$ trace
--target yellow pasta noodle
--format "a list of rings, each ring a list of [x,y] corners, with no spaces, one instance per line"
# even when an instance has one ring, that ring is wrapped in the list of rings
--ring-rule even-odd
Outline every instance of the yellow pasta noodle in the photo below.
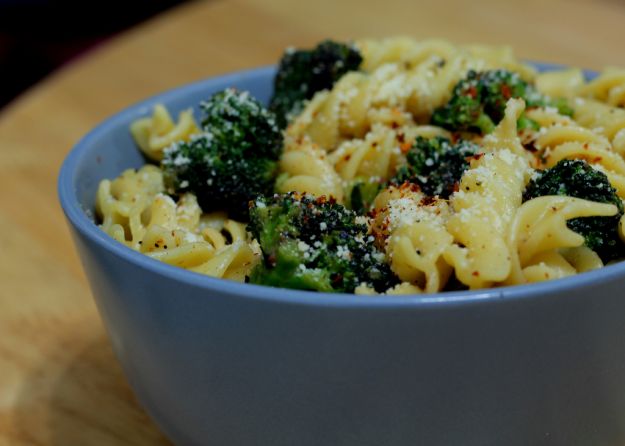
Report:
[[[451,203],[455,212],[447,222],[447,229],[458,243],[449,247],[444,254],[446,261],[454,267],[458,279],[471,288],[482,288],[505,280],[510,274],[512,266],[511,261],[512,254],[507,243],[508,229],[517,209],[521,205],[523,191],[530,175],[530,169],[526,159],[512,153],[506,148],[486,155],[471,162],[471,168],[464,174],[460,183],[460,190],[451,197]]]
[[[621,107],[625,106],[625,69],[613,68],[608,68],[594,79],[586,84],[581,90],[582,95],[593,98],[611,105]]]
[[[392,269],[400,279],[425,292],[435,292],[443,289],[452,271],[451,267],[443,260],[443,254],[453,241],[453,236],[445,229],[445,223],[451,213],[446,200],[430,200],[420,192],[408,187],[390,187],[377,196],[375,203],[376,215],[374,223],[374,233],[380,245],[384,246]]]
[[[175,142],[181,140],[187,140],[193,135],[199,132],[198,126],[195,122],[191,109],[180,112],[177,123],[175,123],[166,108],[161,104],[157,104],[154,108],[152,116],[140,119],[135,121],[131,124],[130,131],[139,147],[147,157],[153,160],[160,161],[163,156],[163,150]]]
[[[260,258],[260,253],[256,242],[249,241],[244,225],[222,216],[203,216],[194,194],[185,194],[176,202],[164,193],[162,174],[156,166],[147,165],[137,171],[127,170],[118,178],[112,181],[104,180],[100,184],[96,201],[96,209],[102,221],[102,228],[118,241],[159,261],[213,276],[242,281]]]
[[[622,157],[625,156],[625,109],[610,106],[594,100],[588,99],[577,98],[571,103],[575,113],[575,121],[581,125],[596,132],[606,137],[612,145],[612,149]]]
[[[536,86],[539,91],[553,97],[571,97],[576,96],[585,83],[583,72],[577,68],[549,71],[537,74],[535,80]]]
[[[280,170],[282,174],[276,186],[277,192],[288,192],[293,191],[312,194],[316,196],[334,196],[339,202],[343,202],[343,191],[341,179],[330,163],[326,152],[321,149],[307,138],[303,137],[298,141],[292,142],[290,146],[287,146],[280,160]]]
[[[616,207],[610,204],[598,203],[571,197],[561,196],[543,196],[525,202],[518,210],[511,225],[509,240],[512,268],[512,272],[505,282],[509,284],[525,283],[531,279],[525,276],[524,271],[528,266],[545,263],[544,255],[551,252],[550,259],[554,261],[554,256],[560,249],[581,247],[585,239],[579,234],[567,227],[567,220],[580,217],[597,216],[611,216],[617,213]],[[530,277],[536,278],[535,270]],[[564,264],[558,259],[559,265]],[[548,279],[554,277],[544,277]]]

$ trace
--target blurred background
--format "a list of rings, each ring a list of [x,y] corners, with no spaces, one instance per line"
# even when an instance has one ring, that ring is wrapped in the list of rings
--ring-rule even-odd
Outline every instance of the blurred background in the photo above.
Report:
[[[56,69],[117,34],[135,25],[188,0],[118,0],[96,1],[54,0],[0,0],[0,77],[2,81],[0,89],[0,109],[29,87]]]
[[[389,36],[401,34],[422,38],[438,37],[461,43],[510,44],[519,57],[597,68],[607,65],[625,66],[625,53],[611,50],[622,34],[625,11],[625,0],[483,0],[467,3],[462,0],[363,0],[296,2],[289,0],[137,0],[82,1],[74,0],[0,0],[0,111],[20,94],[52,72],[126,31],[184,3],[211,3],[210,8],[197,8],[201,16],[196,19],[196,27],[176,36],[167,49],[178,53],[197,46],[198,36],[228,37],[228,47],[241,49],[240,55],[220,50],[220,45],[202,46],[201,51],[203,62],[190,62],[177,58],[184,66],[164,66],[157,79],[134,78],[130,66],[128,83],[136,82],[136,93],[128,101],[216,73],[209,61],[215,58],[223,62],[218,71],[231,71],[277,60],[283,48],[289,45],[311,45],[322,38],[330,36],[336,39]],[[170,53],[146,50],[147,45],[134,55],[131,64],[137,67],[174,56]],[[252,33],[235,30],[255,29],[255,39],[248,39]],[[171,16],[163,28],[175,26]],[[124,67],[110,65],[111,70],[124,71]],[[107,95],[98,95],[99,100],[105,100]]]

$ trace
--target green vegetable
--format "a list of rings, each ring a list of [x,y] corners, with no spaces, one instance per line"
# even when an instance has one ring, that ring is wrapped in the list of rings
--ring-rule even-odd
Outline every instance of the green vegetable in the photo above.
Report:
[[[431,118],[432,123],[453,131],[464,131],[487,134],[493,131],[495,127],[503,118],[507,101],[511,98],[521,98],[525,100],[527,108],[536,107],[555,107],[563,114],[572,116],[573,111],[564,99],[553,100],[541,94],[531,85],[521,79],[519,74],[501,69],[481,72],[469,71],[465,79],[461,80],[453,89],[452,96],[447,104],[435,110]],[[536,128],[538,124],[523,115],[519,124],[520,128]]]
[[[234,89],[227,89],[216,94],[201,105],[204,115],[202,122],[203,133],[188,142],[178,142],[166,150],[162,165],[166,187],[174,195],[192,191],[197,197],[203,211],[226,210],[236,218],[246,218],[248,210],[248,202],[259,195],[272,193],[277,171],[277,160],[282,149],[282,135],[275,122],[275,117],[246,92],[241,92]]]
[[[300,113],[303,107],[304,101],[312,98],[316,92],[331,88],[346,72],[358,70],[363,58],[360,53],[354,46],[329,40],[324,40],[311,50],[301,50],[289,49],[283,54],[274,83],[274,92],[270,102],[270,108],[276,115],[280,127],[285,128],[292,116]]]
[[[295,193],[260,198],[251,203],[248,230],[260,243],[264,259],[252,272],[249,282],[271,286],[330,292],[353,292],[357,286],[364,283],[381,292],[396,284],[397,280],[384,260],[384,254],[377,250],[365,224],[357,222],[357,215],[334,201]]]
[[[360,215],[365,215],[370,209],[378,193],[383,189],[384,185],[382,182],[363,178],[355,178],[347,187],[346,201],[345,206]]]
[[[562,160],[552,168],[541,172],[539,176],[528,184],[523,197],[524,201],[541,196],[552,195],[561,195],[574,197],[602,203],[608,203],[616,205],[619,211],[616,216],[606,217],[582,217],[569,220],[567,226],[584,237],[586,246],[596,251],[601,258],[605,262],[621,257],[625,254],[625,247],[618,236],[618,226],[620,218],[623,214],[623,204],[605,174],[594,169],[587,163],[581,160]]]
[[[229,147],[232,155],[262,157],[277,159],[281,153],[283,140],[281,130],[277,127],[275,115],[264,107],[246,91],[238,91],[232,87],[215,94],[207,101],[199,104],[204,115],[201,124],[203,130],[211,134],[218,143]]]
[[[468,141],[461,140],[454,144],[449,139],[442,137],[427,139],[418,136],[406,156],[407,164],[401,167],[391,182],[397,184],[402,184],[406,182],[417,184],[426,195],[433,196],[438,196],[442,198],[448,198],[454,191],[464,172],[469,166],[468,158],[477,154],[481,151],[479,146]]]

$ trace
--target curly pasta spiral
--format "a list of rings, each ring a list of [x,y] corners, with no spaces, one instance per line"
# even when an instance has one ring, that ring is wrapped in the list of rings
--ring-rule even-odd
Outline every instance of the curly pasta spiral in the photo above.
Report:
[[[613,204],[597,203],[582,199],[564,196],[543,196],[525,202],[517,211],[510,228],[509,244],[511,255],[512,271],[504,284],[517,284],[561,277],[602,266],[602,262],[595,253],[587,248],[583,248],[584,238],[579,234],[569,229],[566,223],[569,219],[592,216],[613,216],[619,211]],[[580,248],[573,251],[561,252],[562,248]]]
[[[606,137],[612,145],[612,149],[622,157],[625,157],[625,110],[601,103],[597,101],[578,98],[572,104],[575,114],[575,120],[584,127],[592,129],[596,132]]]
[[[616,107],[625,107],[625,69],[615,68],[608,68],[602,72],[599,76],[587,83],[580,91],[583,96],[590,97]]]
[[[328,159],[326,152],[313,143],[306,137],[299,140],[287,142],[286,150],[281,156],[279,164],[281,175],[276,185],[276,190],[281,193],[293,191],[311,194],[317,196],[325,195],[334,197],[339,203],[343,202],[344,196],[341,178],[334,169]]]
[[[158,104],[154,107],[152,116],[139,119],[133,122],[130,127],[130,131],[140,149],[149,158],[156,161],[160,161],[163,157],[163,150],[178,140],[188,140],[193,135],[199,133],[199,129],[194,119],[192,110],[188,109],[180,112],[177,123],[175,123],[166,108],[162,104]]]
[[[579,91],[585,84],[585,79],[582,70],[575,68],[570,69],[549,71],[538,73],[535,78],[535,84],[538,91],[552,97],[564,97],[569,98],[577,95]]]
[[[480,158],[472,160],[470,169],[465,172],[460,183],[460,190],[452,195],[451,204],[455,212],[447,221],[447,229],[457,243],[449,247],[443,254],[446,261],[454,267],[458,280],[473,289],[486,287],[506,279],[511,271],[511,255],[507,240],[507,230],[522,199],[522,194],[531,172],[527,160],[504,149],[496,152],[486,154]]]
[[[156,195],[164,191],[162,173],[156,166],[146,165],[137,171],[129,169],[123,172],[118,178],[113,180],[103,180],[99,185],[96,197],[96,212],[102,219],[101,228],[118,241],[126,244],[135,249],[139,249],[139,244],[145,232],[144,222]]]
[[[96,209],[102,220],[102,229],[118,241],[157,260],[212,276],[242,281],[260,257],[260,252],[255,242],[249,244],[244,224],[230,220],[224,215],[203,215],[195,196],[189,193],[182,196],[177,203],[170,197],[163,194],[162,172],[154,166],[146,165],[136,172],[130,168],[113,181],[105,180],[100,183],[96,200]]]
[[[452,271],[451,267],[442,259],[443,252],[453,243],[453,238],[445,228],[445,223],[451,213],[446,200],[427,199],[421,192],[406,186],[391,186],[379,194],[374,203],[375,218],[372,229],[378,244],[384,247],[392,269],[401,280],[410,284],[412,288],[405,288],[404,291],[416,289],[427,292],[435,292],[443,289]]]

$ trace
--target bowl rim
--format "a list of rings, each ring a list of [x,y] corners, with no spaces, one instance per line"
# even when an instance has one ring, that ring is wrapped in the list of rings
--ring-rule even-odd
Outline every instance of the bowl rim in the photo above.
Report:
[[[564,294],[576,288],[591,288],[603,282],[625,277],[625,260],[593,271],[581,273],[569,277],[542,282],[485,289],[441,292],[432,294],[388,295],[359,295],[343,293],[328,293],[272,287],[238,282],[208,276],[164,263],[129,248],[113,239],[97,226],[80,204],[75,187],[76,170],[94,142],[111,130],[121,125],[129,126],[130,122],[158,103],[167,103],[180,95],[189,96],[198,96],[214,84],[232,84],[258,77],[272,75],[276,69],[275,64],[212,77],[170,89],[128,106],[99,123],[76,143],[66,156],[59,171],[57,185],[58,199],[69,224],[84,237],[109,253],[140,268],[207,291],[241,298],[279,302],[284,304],[351,308],[355,307],[391,309],[405,307],[433,308],[474,304],[505,300],[540,298]],[[566,67],[565,65],[537,62],[528,62],[542,72]],[[597,75],[594,71],[582,70],[589,79]]]

